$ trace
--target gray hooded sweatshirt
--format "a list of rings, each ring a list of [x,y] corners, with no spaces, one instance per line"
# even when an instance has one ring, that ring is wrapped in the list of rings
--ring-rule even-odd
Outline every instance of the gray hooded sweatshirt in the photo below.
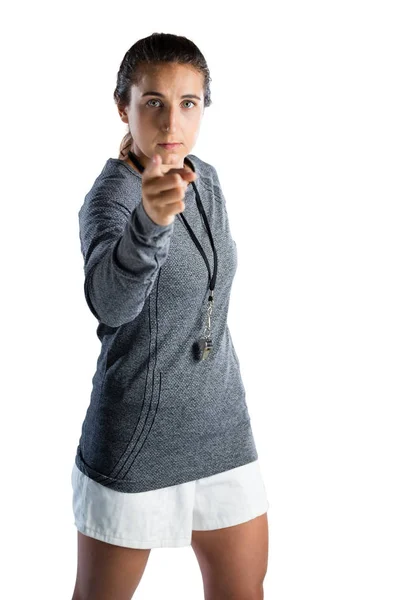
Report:
[[[114,490],[131,493],[153,490],[206,477],[253,462],[258,458],[238,358],[233,345],[227,321],[231,287],[237,267],[236,243],[231,237],[225,200],[215,168],[192,154],[186,157],[197,174],[196,185],[209,222],[218,257],[218,267],[211,324],[212,351],[204,361],[193,356],[193,344],[201,338],[206,324],[210,277],[204,260],[179,215],[167,226],[158,225],[146,214],[141,198],[142,175],[121,159],[109,158],[84,200],[79,212],[81,250],[84,258],[84,293],[88,307],[98,322],[97,333],[101,346],[92,383],[92,390],[74,461],[79,470],[97,482]],[[213,274],[214,256],[206,227],[197,206],[193,183],[186,189],[184,215],[203,248]]]

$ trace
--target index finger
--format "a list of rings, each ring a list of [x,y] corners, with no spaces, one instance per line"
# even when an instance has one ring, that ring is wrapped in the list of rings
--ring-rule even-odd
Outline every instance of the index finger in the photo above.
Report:
[[[173,174],[175,173],[182,174],[188,171],[187,170],[186,168],[171,168],[170,170],[165,173],[166,174]]]

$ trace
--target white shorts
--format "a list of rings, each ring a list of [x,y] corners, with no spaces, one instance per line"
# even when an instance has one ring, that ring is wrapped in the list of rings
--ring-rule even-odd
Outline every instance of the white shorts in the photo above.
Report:
[[[85,475],[74,464],[71,476],[73,491],[73,512],[77,529],[85,535],[119,546],[144,549],[166,547],[179,547],[191,545],[192,530],[210,530],[233,526],[252,519],[268,511],[269,505],[258,460],[248,464],[211,476],[192,481],[155,490],[135,493],[120,492],[104,486]]]

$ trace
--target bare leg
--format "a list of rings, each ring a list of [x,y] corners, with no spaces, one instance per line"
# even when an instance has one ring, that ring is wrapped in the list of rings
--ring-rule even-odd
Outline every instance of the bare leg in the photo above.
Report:
[[[151,549],[133,549],[107,543],[87,536],[78,531],[78,559],[76,583],[72,600],[131,600],[132,596],[137,588],[142,577],[148,560]]]
[[[260,600],[264,599],[263,582],[267,571],[268,559],[268,525],[267,512],[253,519],[235,526],[214,530],[198,531],[193,529],[192,536],[192,548],[196,555],[202,574],[205,600]]]

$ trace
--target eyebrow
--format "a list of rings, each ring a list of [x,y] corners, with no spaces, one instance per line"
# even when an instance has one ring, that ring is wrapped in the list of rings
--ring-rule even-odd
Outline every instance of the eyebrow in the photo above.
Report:
[[[144,93],[143,93],[141,97],[150,96],[148,95],[157,96],[162,98],[166,97],[164,95],[158,92],[154,91],[148,91]],[[181,96],[182,100],[184,98],[195,98],[201,101],[201,98],[198,96],[194,94],[187,94]]]

